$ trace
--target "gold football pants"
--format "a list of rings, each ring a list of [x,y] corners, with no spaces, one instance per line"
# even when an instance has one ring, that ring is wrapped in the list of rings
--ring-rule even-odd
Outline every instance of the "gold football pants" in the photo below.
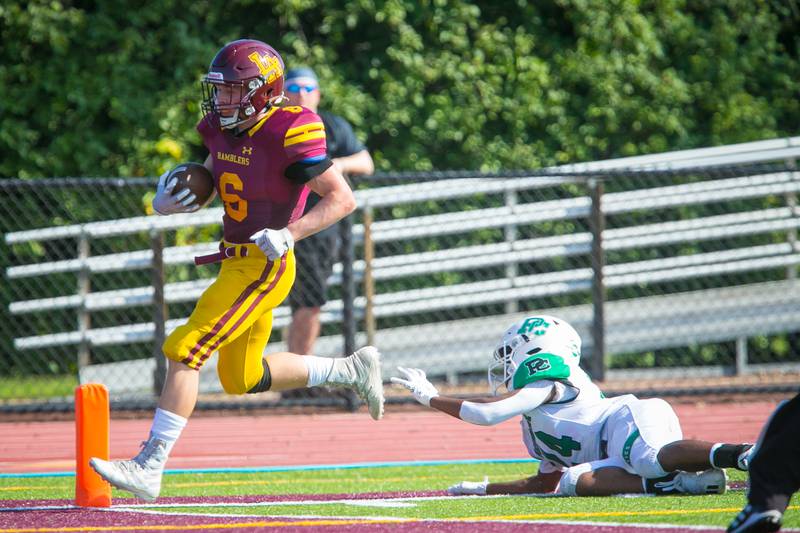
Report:
[[[168,358],[185,364],[198,371],[215,350],[219,352],[218,373],[220,381],[225,391],[232,394],[243,394],[258,383],[263,374],[262,357],[272,329],[272,312],[287,296],[295,278],[295,257],[291,250],[277,261],[268,261],[256,244],[225,245],[237,247],[235,256],[224,260],[218,277],[202,294],[186,324],[175,329],[164,342],[163,351]]]

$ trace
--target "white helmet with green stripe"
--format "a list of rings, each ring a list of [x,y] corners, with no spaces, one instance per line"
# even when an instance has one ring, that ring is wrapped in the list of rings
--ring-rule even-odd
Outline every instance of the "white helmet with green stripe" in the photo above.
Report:
[[[511,325],[504,334],[494,353],[494,359],[489,368],[489,379],[492,393],[497,394],[502,385],[509,391],[517,390],[532,382],[542,379],[568,379],[571,373],[570,367],[578,365],[580,359],[581,339],[573,327],[562,319],[546,315],[531,315]]]

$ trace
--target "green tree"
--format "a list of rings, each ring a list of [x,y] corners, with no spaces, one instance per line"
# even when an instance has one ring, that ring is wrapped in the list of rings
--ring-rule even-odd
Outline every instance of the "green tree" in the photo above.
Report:
[[[221,3],[178,0],[131,3],[118,0],[96,3],[12,0],[0,6],[0,114],[0,177],[154,175],[178,161],[203,159],[204,152],[194,128],[199,116],[199,81],[216,49],[239,36],[263,39],[280,50],[288,65],[304,63],[316,68],[323,82],[325,106],[347,117],[366,140],[381,170],[535,168],[544,165],[755,140],[797,134],[800,110],[795,82],[800,76],[798,49],[800,10],[795,2],[731,0],[723,1],[558,0],[502,2],[470,0],[276,0],[267,4],[245,0]]]

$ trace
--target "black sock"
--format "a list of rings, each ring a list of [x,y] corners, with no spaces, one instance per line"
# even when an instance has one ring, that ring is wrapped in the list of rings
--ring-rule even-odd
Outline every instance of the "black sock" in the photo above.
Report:
[[[738,457],[753,445],[747,444],[723,444],[713,451],[711,461],[713,467],[720,468],[738,468]]]

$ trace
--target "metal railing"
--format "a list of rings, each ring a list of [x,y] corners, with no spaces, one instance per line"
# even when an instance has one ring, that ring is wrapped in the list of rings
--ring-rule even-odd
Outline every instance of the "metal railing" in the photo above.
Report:
[[[450,380],[484,370],[496,337],[522,311],[547,309],[573,322],[585,340],[584,356],[595,377],[612,379],[639,371],[614,362],[635,350],[659,357],[674,348],[715,344],[720,365],[699,361],[691,372],[746,372],[763,367],[748,365],[748,338],[785,335],[792,351],[800,323],[800,291],[795,280],[800,257],[795,233],[800,221],[796,200],[800,182],[793,161],[800,153],[800,137],[566,167],[533,173],[445,173],[381,176],[377,179],[401,184],[357,190],[361,219],[342,226],[344,256],[332,275],[334,297],[323,308],[324,333],[316,351],[331,356],[368,341],[382,348],[389,373],[396,363],[421,366]],[[7,269],[5,336],[12,342],[0,363],[24,377],[20,354],[42,360],[26,370],[32,375],[57,374],[62,366],[84,380],[104,380],[113,391],[143,394],[159,389],[160,340],[185,319],[178,318],[212,281],[208,270],[200,277],[190,266],[193,256],[215,247],[222,209],[213,207],[191,215],[128,217],[55,226],[51,218],[42,228],[11,227],[4,238],[13,262]],[[290,319],[288,307],[275,311],[275,350]],[[646,372],[689,372],[682,366],[655,361]],[[220,390],[212,374],[204,371],[203,391]],[[18,183],[15,190],[41,196],[42,188]],[[800,355],[792,353],[780,360],[782,369],[797,363]],[[208,232],[192,242],[181,232]],[[120,349],[130,349],[132,357],[116,357]],[[767,166],[752,166],[750,162],[777,162]],[[11,391],[4,403],[19,401]],[[119,289],[114,276],[125,278]],[[134,181],[132,188],[149,184]]]

